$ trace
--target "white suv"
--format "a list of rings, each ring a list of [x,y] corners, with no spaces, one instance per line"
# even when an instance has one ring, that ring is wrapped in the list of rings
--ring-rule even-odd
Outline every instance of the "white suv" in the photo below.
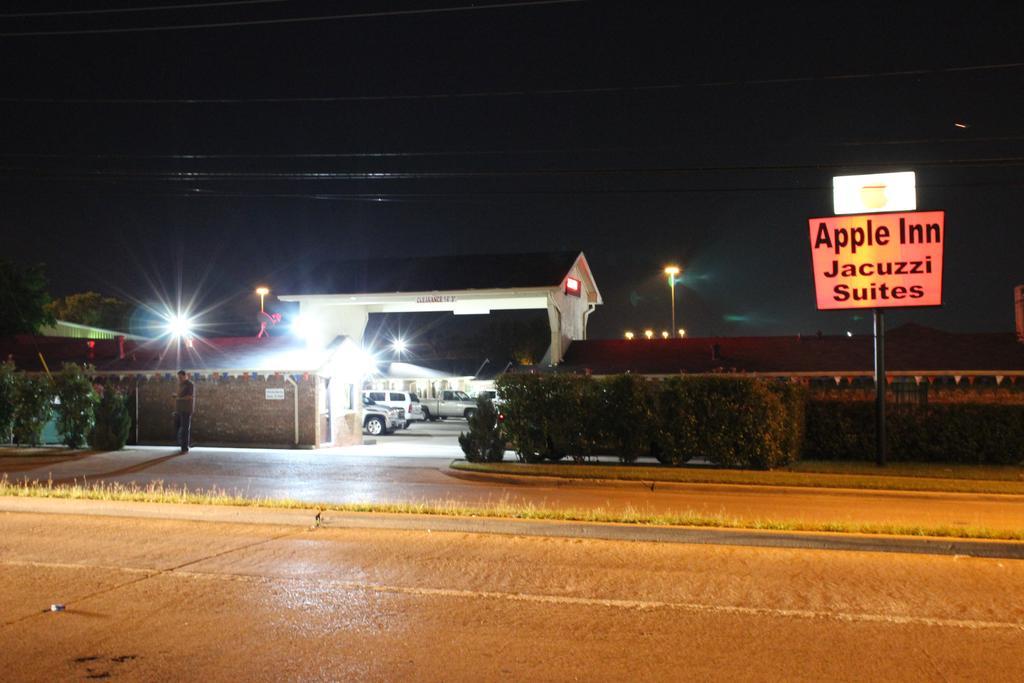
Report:
[[[406,421],[405,428],[413,421],[424,421],[425,417],[420,400],[415,393],[401,391],[379,390],[364,390],[362,395],[378,404],[391,407],[404,409]]]

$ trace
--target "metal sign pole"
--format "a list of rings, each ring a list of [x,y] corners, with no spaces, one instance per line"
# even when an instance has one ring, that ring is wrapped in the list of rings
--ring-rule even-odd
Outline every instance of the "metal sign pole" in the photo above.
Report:
[[[876,396],[876,465],[885,467],[887,452],[886,425],[886,416],[885,412],[886,402],[885,347],[885,331],[884,312],[880,309],[874,309],[874,349]]]

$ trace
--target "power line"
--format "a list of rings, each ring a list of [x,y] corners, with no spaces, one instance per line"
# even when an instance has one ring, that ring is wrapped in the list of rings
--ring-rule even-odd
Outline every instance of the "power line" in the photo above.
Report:
[[[154,11],[167,11],[183,9],[262,4],[289,2],[291,0],[231,0],[226,1],[139,7],[57,11],[39,12],[5,13],[0,15],[0,19],[21,18],[49,17],[83,15],[131,13]]]
[[[983,137],[929,138],[871,141],[846,141],[829,144],[840,146],[870,146],[893,145],[935,144],[958,143],[1010,142],[1024,140],[1024,136],[1000,136],[996,137]]]
[[[503,9],[552,5],[578,4],[589,0],[526,0],[521,2],[510,2],[402,10],[392,10],[306,17],[301,17],[192,24],[134,27],[14,32],[0,33],[0,37],[29,37],[104,34],[189,30],[319,22],[326,21],[404,16]]]
[[[323,159],[346,158],[413,158],[418,157],[527,155],[631,151],[650,148],[624,147],[593,147],[591,148],[546,148],[511,150],[501,149],[456,151],[452,150],[428,151],[358,152],[288,153],[229,153],[159,154],[107,153],[45,153],[23,152],[0,152],[0,158],[70,159],[77,158],[98,159],[158,159],[181,160],[234,159]]]
[[[193,198],[284,199],[386,203],[439,201],[529,197],[658,195],[687,194],[731,194],[765,192],[775,193],[786,192],[831,192],[831,186],[816,185],[812,186],[763,186],[683,188],[629,188],[485,191],[427,192],[367,192],[335,193],[235,191],[209,190],[197,187],[187,191],[148,191],[114,192],[111,194],[125,194],[134,197]],[[939,189],[1024,187],[1024,182],[978,182],[972,183],[929,184],[917,186],[923,189]]]
[[[228,98],[64,98],[42,97],[0,97],[0,103],[51,104],[128,104],[157,105],[162,104],[183,105],[206,104],[262,104],[368,102],[399,100],[427,100],[587,95],[666,91],[693,89],[794,84],[798,83],[859,80],[877,78],[898,78],[946,74],[1019,69],[1024,67],[1024,61],[967,66],[866,73],[855,73],[758,79],[733,80],[625,86],[603,86],[583,88],[547,88],[377,95]]]
[[[26,152],[0,151],[0,158],[13,159],[79,159],[102,160],[164,160],[177,161],[283,159],[344,159],[413,158],[489,156],[523,156],[553,154],[608,153],[645,151],[650,152],[671,152],[680,150],[674,148],[641,146],[612,146],[606,147],[550,148],[408,151],[355,152],[216,153],[144,153],[112,152]],[[841,141],[823,144],[831,146],[886,146],[926,144],[1004,142],[1011,141],[1024,141],[1024,136],[1000,136],[990,137],[922,138],[918,139]]]
[[[431,170],[415,171],[243,171],[104,169],[51,169],[36,167],[0,166],[0,174],[31,175],[53,179],[80,180],[94,178],[153,180],[180,182],[245,180],[250,181],[369,181],[394,180],[442,180],[446,179],[605,176],[675,175],[714,173],[812,171],[858,168],[931,167],[1024,167],[1024,156],[967,159],[911,160],[885,161],[853,161],[838,163],[795,164],[731,165],[724,166],[700,165],[685,167],[648,167],[626,168],[621,167],[442,171]]]

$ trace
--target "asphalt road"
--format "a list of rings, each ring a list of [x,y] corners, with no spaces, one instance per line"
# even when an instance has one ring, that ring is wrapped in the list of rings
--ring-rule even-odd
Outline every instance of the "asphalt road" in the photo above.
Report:
[[[321,450],[194,448],[187,456],[177,456],[173,448],[132,448],[122,452],[92,455],[61,462],[33,463],[31,458],[0,458],[0,470],[17,479],[63,482],[83,480],[147,484],[153,481],[196,489],[218,489],[255,497],[289,498],[313,503],[412,502],[451,501],[475,506],[504,501],[548,506],[722,515],[745,520],[778,519],[812,522],[858,522],[934,526],[979,527],[1013,530],[1024,528],[1024,496],[866,491],[694,484],[649,486],[636,482],[609,485],[546,480],[526,484],[485,482],[458,478],[447,468],[452,459],[462,457],[455,438],[466,423],[452,421],[427,425],[419,424],[371,445]]]
[[[1024,608],[1018,598],[1024,579],[1024,562],[956,557],[709,546],[415,531],[319,528],[7,512],[0,514],[0,659],[5,680],[41,681],[108,678],[122,680],[677,680],[1019,680],[1024,661]],[[66,605],[64,612],[46,611],[53,602]]]

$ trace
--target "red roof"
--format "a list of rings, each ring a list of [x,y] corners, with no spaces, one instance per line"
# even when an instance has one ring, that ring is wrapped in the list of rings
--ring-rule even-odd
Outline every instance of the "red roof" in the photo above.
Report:
[[[760,373],[799,373],[829,375],[871,372],[873,368],[873,338],[869,336],[812,336],[775,337],[721,337],[672,339],[596,340],[573,341],[560,368],[564,370],[600,374],[624,373],[657,374],[731,372]],[[1024,372],[1024,346],[1013,333],[950,333],[916,325],[906,325],[887,332],[886,351],[886,370],[895,373],[947,374],[960,373],[1011,374]],[[715,359],[712,349],[716,346],[719,355]]]
[[[196,339],[191,348],[182,345],[182,354],[178,355],[174,344],[167,339],[149,340],[142,342],[124,340],[124,358],[120,357],[119,340],[94,340],[19,335],[0,339],[0,362],[12,359],[20,370],[41,371],[40,352],[51,371],[57,372],[64,363],[90,364],[102,372],[142,373],[149,372],[173,372],[179,369],[190,371],[230,370],[249,371],[304,371],[317,369],[331,351],[326,349],[318,353],[310,353],[302,343],[290,337],[243,337]]]

